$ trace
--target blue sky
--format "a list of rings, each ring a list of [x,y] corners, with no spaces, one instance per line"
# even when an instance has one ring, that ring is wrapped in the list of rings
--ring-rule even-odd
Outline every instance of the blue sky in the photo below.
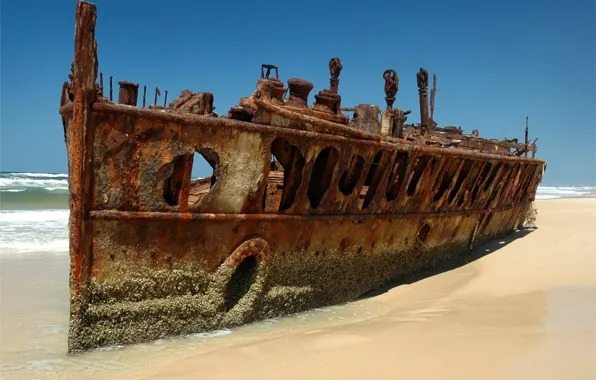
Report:
[[[439,76],[435,117],[440,125],[460,125],[467,131],[477,128],[484,137],[522,137],[526,114],[530,118],[530,138],[539,138],[539,157],[549,162],[543,185],[596,185],[596,123],[595,4],[594,0],[560,1],[410,1],[275,2],[121,1],[98,0],[97,36],[100,68],[106,78],[113,74],[114,81],[127,80],[168,91],[171,100],[183,89],[214,92],[217,111],[225,115],[228,108],[253,91],[262,63],[279,64],[281,78],[302,77],[315,82],[313,93],[328,86],[327,59],[338,55],[343,61],[340,89],[344,105],[363,103],[384,104],[382,72],[387,68],[396,68],[401,78],[396,107],[414,110],[410,120],[419,121],[415,75],[420,65]],[[66,155],[58,110],[61,83],[67,78],[72,58],[75,1],[37,1],[1,0],[1,97],[0,170],[66,172]]]

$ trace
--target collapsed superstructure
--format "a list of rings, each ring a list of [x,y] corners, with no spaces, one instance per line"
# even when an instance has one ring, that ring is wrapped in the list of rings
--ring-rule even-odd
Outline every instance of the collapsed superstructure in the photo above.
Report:
[[[386,283],[466,254],[473,246],[515,230],[523,224],[542,174],[545,163],[534,158],[536,147],[525,138],[525,142],[488,140],[453,127],[441,128],[433,121],[434,96],[428,97],[428,73],[422,68],[417,75],[421,113],[420,124],[406,124],[408,112],[393,108],[400,79],[393,69],[384,72],[387,107],[383,110],[367,104],[343,109],[338,89],[342,65],[338,57],[330,60],[330,88],[317,92],[313,106],[307,104],[313,84],[303,79],[289,79],[287,88],[279,78],[275,65],[263,65],[256,91],[230,110],[227,118],[215,115],[212,94],[186,91],[166,107],[137,108],[138,85],[121,81],[118,104],[103,94],[103,77],[98,84],[98,66],[94,34],[96,6],[82,1],[77,6],[75,52],[71,81],[63,86],[61,109],[68,152],[70,196],[71,316],[68,350],[75,351],[113,344],[125,344],[219,328],[351,300]],[[194,153],[199,152],[213,168],[213,175],[205,179],[191,179]]]

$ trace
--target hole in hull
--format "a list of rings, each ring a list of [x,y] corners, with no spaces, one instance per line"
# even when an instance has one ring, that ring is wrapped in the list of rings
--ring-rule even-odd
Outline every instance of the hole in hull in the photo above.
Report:
[[[308,189],[307,194],[312,208],[318,207],[323,197],[329,188],[335,167],[339,156],[337,150],[331,147],[328,147],[321,150],[314,163]]]
[[[397,155],[388,185],[386,193],[386,197],[388,201],[392,201],[396,199],[398,195],[404,181],[408,162],[408,152],[399,152]]]
[[[468,177],[469,173],[472,163],[470,160],[465,160],[462,168],[458,176],[455,184],[448,196],[448,204],[452,204],[457,197],[461,195],[460,190],[464,180]]]
[[[480,188],[486,177],[490,171],[492,167],[492,163],[488,162],[486,162],[483,167],[478,177],[475,181],[475,185],[472,190],[471,197],[471,207],[477,207],[476,203],[478,194],[479,194]]]
[[[258,264],[257,256],[249,256],[244,259],[236,268],[231,277],[226,287],[224,295],[225,310],[228,311],[232,309],[248,292],[251,286],[254,282],[257,274]]]
[[[170,176],[164,181],[163,192],[163,198],[166,203],[171,206],[177,206],[179,203],[180,194],[185,177],[187,177],[187,172],[186,168],[191,157],[190,155],[182,155],[175,158],[171,164],[172,166],[172,171]]]
[[[188,205],[192,205],[198,203],[211,189],[215,184],[217,180],[216,176],[219,159],[216,153],[209,149],[203,148],[205,149],[200,149],[194,154],[192,166],[192,179],[190,185]]]
[[[447,163],[446,167],[445,167],[440,180],[436,191],[432,198],[433,203],[435,203],[442,199],[446,192],[450,187],[459,165],[459,160],[454,160],[453,162]]]
[[[365,181],[365,185],[362,191],[365,194],[360,207],[363,210],[368,208],[372,202],[376,194],[379,183],[384,173],[384,169],[385,164],[381,165],[381,160],[383,156],[383,151],[378,151],[375,155],[372,162],[368,172],[367,177]]]
[[[340,180],[339,185],[339,190],[345,195],[350,195],[353,191],[362,173],[364,165],[364,159],[361,155],[356,155],[352,157],[349,166],[343,174]]]
[[[291,207],[293,203],[298,189],[302,180],[302,172],[305,162],[304,156],[296,146],[290,144],[284,139],[277,138],[272,144],[271,149],[273,160],[271,164],[271,169],[269,174],[265,205],[265,211],[282,211]],[[283,179],[279,178],[283,176]]]
[[[407,189],[407,196],[413,196],[416,192],[417,186],[420,179],[426,167],[428,161],[429,161],[430,157],[423,156],[418,158],[415,167],[414,167],[412,176],[408,184]]]

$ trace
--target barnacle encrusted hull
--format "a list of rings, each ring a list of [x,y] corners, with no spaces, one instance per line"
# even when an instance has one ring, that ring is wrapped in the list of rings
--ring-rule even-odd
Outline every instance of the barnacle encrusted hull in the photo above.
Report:
[[[524,156],[536,150],[534,144],[490,141],[445,128],[438,128],[425,109],[420,125],[405,124],[406,112],[391,108],[397,92],[397,74],[389,69],[384,75],[388,106],[379,120],[373,106],[356,105],[352,119],[342,114],[338,89],[341,62],[336,57],[330,61],[331,87],[316,94],[316,104],[309,108],[306,101],[313,84],[301,79],[289,79],[289,99],[282,81],[268,76],[277,67],[265,64],[255,93],[230,110],[229,117],[217,117],[213,112],[213,94],[184,92],[168,107],[136,108],[138,85],[121,81],[119,104],[104,96],[102,79],[99,84],[94,36],[95,6],[81,1],[78,6],[72,82],[63,86],[61,111],[69,157],[71,290],[70,352],[107,345],[132,343],[173,335],[205,331],[351,300],[388,282],[405,278],[467,253],[474,246],[520,227],[524,222],[543,172],[544,162]],[[192,180],[193,156],[199,152],[213,168],[212,177]],[[427,103],[425,72],[418,75],[422,106]]]
[[[484,214],[477,213],[455,216],[381,216],[353,218],[319,217],[302,220],[296,217],[258,217],[248,220],[242,216],[211,219],[205,218],[182,220],[151,215],[120,215],[98,212],[93,215],[94,241],[94,272],[87,284],[86,294],[72,301],[78,313],[71,326],[71,349],[78,350],[112,344],[123,344],[232,326],[316,307],[351,300],[390,281],[402,279],[468,252],[470,239]],[[522,223],[527,204],[496,212],[475,241],[504,234]],[[427,236],[421,236],[420,225],[432,226]]]

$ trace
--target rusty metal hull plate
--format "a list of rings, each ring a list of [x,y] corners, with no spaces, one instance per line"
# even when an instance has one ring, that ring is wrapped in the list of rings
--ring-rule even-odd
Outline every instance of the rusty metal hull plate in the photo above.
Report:
[[[187,219],[123,213],[94,213],[92,217],[93,239],[93,265],[84,296],[73,300],[75,310],[81,310],[71,321],[70,341],[72,350],[82,350],[105,345],[124,344],[233,326],[256,320],[274,317],[315,307],[349,301],[390,281],[396,281],[467,253],[472,235],[477,234],[477,241],[487,240],[507,233],[522,223],[528,204],[496,212],[481,232],[476,229],[484,214],[480,213],[463,216],[410,216],[371,218],[317,218],[306,220],[299,218],[264,218],[220,217]],[[427,236],[420,236],[420,225],[432,226]],[[244,264],[248,256],[255,258],[252,268]]]

